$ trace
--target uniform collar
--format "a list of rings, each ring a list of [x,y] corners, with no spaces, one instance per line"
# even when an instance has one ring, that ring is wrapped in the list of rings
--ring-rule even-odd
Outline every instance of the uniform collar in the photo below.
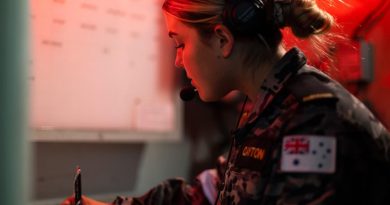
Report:
[[[299,49],[294,47],[287,52],[275,65],[271,70],[263,82],[258,93],[255,101],[254,106],[250,114],[249,114],[247,122],[251,123],[255,120],[262,111],[267,107],[274,97],[283,87],[286,81],[292,76],[301,68],[306,64],[306,57]]]

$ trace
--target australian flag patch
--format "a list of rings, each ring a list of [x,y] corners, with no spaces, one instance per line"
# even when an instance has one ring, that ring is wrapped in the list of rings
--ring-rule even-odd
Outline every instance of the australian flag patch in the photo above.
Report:
[[[300,135],[299,135],[290,135],[283,138],[282,148],[281,165],[281,172],[320,173],[334,173],[336,169],[336,138],[333,136]]]

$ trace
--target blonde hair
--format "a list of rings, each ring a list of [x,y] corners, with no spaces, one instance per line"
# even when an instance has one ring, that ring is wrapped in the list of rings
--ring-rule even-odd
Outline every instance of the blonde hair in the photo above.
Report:
[[[220,16],[223,10],[225,4],[225,0],[165,0],[162,8],[167,12],[175,16],[179,20],[186,23],[193,24],[203,23],[206,24],[213,24],[221,22]]]
[[[261,61],[272,59],[272,58],[280,44],[282,39],[281,28],[290,27],[294,35],[299,38],[305,39],[310,37],[314,37],[314,48],[323,53],[324,53],[320,34],[326,33],[334,25],[334,20],[332,16],[318,7],[315,0],[265,0],[267,24],[261,30],[259,34],[263,37],[261,42],[255,35],[235,35],[236,39],[246,43],[248,48],[243,48],[244,61],[249,64]],[[207,39],[207,36],[211,34],[213,26],[218,23],[223,23],[222,17],[226,2],[235,0],[165,0],[163,6],[163,10],[174,16],[179,20],[197,29],[201,35]],[[280,9],[277,17],[275,14],[275,9],[277,5]],[[283,22],[279,22],[279,18],[281,14],[283,18]],[[271,50],[271,53],[263,51],[264,49]]]
[[[292,0],[288,4],[286,3],[282,4],[283,14],[285,17],[285,22],[286,26],[290,27],[295,36],[301,38],[305,38],[309,37],[313,35],[321,34],[327,32],[331,28],[334,23],[334,18],[330,14],[323,10],[318,7],[315,0]]]

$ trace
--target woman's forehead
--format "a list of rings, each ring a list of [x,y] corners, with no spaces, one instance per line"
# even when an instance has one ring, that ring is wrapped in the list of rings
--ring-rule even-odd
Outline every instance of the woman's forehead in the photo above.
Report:
[[[190,32],[191,27],[190,27],[181,21],[179,20],[174,16],[166,12],[164,12],[164,15],[167,28],[168,32],[168,35],[171,37],[186,34],[184,33]]]

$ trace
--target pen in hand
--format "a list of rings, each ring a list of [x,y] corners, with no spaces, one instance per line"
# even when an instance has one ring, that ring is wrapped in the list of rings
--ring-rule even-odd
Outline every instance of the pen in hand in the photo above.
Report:
[[[82,200],[81,183],[81,170],[79,166],[76,167],[76,172],[74,180],[74,191],[75,201],[75,205],[82,205]]]

